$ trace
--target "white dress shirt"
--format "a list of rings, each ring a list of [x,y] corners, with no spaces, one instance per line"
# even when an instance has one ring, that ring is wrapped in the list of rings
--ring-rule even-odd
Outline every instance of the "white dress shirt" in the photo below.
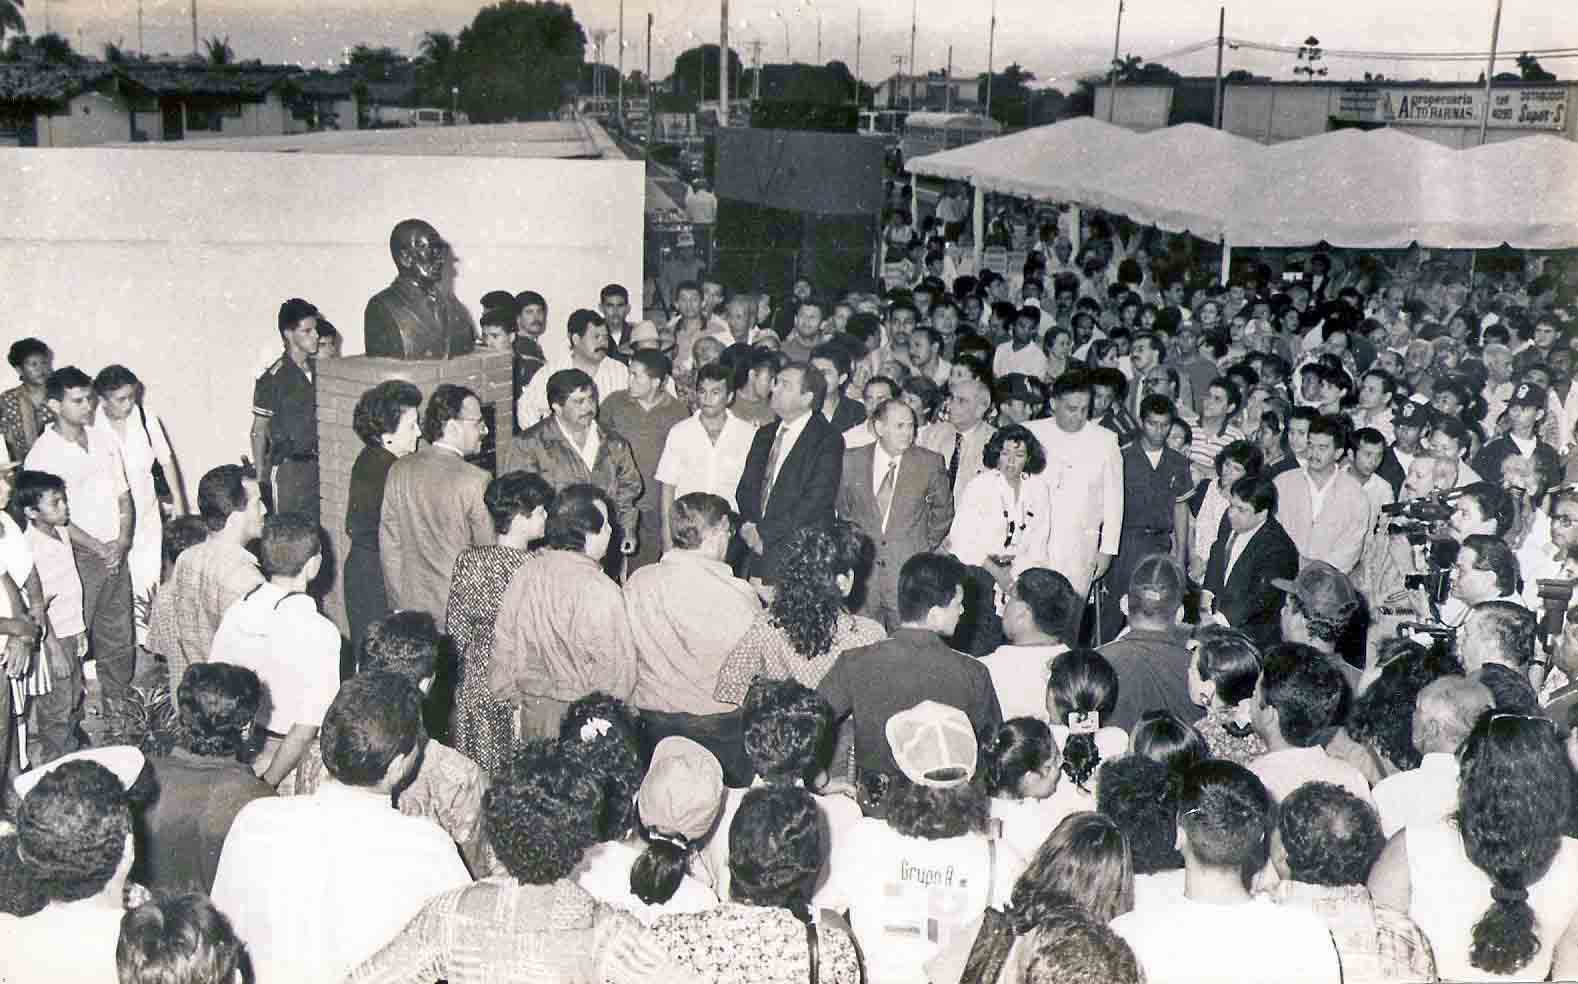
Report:
[[[1375,785],[1372,792],[1384,836],[1389,838],[1398,831],[1414,824],[1436,823],[1455,812],[1458,805],[1458,764],[1455,756],[1448,753],[1425,753],[1418,768],[1396,773],[1383,779]]]
[[[522,392],[516,407],[517,422],[525,430],[549,415],[551,411],[547,397],[547,380],[556,372],[577,367],[569,358],[561,362],[550,361],[539,370]],[[590,374],[596,387],[599,404],[613,393],[628,389],[630,371],[626,365],[610,357],[605,357],[599,364],[595,372]]]
[[[694,492],[705,492],[725,498],[733,509],[737,509],[736,492],[757,427],[730,412],[716,441],[710,438],[698,414],[679,422],[669,431],[655,474],[656,481],[673,488],[675,498]]]
[[[119,497],[129,491],[120,452],[115,442],[90,430],[85,433],[86,448],[61,436],[53,426],[41,433],[26,457],[25,467],[30,470],[49,472],[60,477],[66,484],[72,522],[82,530],[103,543],[113,543],[118,537],[120,520]]]

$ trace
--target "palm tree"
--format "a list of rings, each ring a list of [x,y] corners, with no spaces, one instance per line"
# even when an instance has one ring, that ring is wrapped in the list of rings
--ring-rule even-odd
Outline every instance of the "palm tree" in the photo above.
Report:
[[[421,87],[431,100],[435,98],[442,102],[448,102],[451,87],[455,82],[458,49],[454,36],[446,32],[430,31],[425,34],[420,44],[417,60],[418,77]]]
[[[235,53],[229,41],[228,35],[222,38],[216,35],[206,39],[203,43],[208,63],[215,66],[223,66],[233,64],[235,60]]]
[[[22,12],[24,4],[23,0],[0,0],[0,40],[2,40],[7,31],[25,35],[26,29],[25,22]]]

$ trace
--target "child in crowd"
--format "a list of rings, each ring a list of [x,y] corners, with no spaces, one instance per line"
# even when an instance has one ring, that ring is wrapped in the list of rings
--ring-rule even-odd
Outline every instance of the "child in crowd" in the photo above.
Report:
[[[68,530],[71,521],[65,481],[58,476],[38,470],[17,473],[15,504],[27,521],[26,543],[31,550],[47,610],[43,644],[28,683],[34,696],[41,764],[76,750],[82,716],[83,684],[82,663],[88,647],[82,586]]]
[[[1047,723],[1031,717],[1017,717],[987,731],[981,742],[981,769],[991,801],[991,815],[997,829],[993,832],[1023,857],[1030,858],[1068,811],[1067,797],[1054,797],[1060,785],[1062,757]]]

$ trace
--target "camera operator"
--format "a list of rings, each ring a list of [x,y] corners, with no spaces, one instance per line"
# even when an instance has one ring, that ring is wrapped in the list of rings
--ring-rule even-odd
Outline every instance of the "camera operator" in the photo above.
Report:
[[[1485,685],[1493,694],[1497,711],[1515,714],[1543,715],[1538,695],[1544,683],[1548,664],[1537,648],[1535,616],[1533,612],[1517,603],[1503,600],[1481,602],[1470,609],[1459,630],[1457,651],[1467,674]]]
[[[1451,579],[1451,596],[1441,608],[1440,621],[1451,626],[1460,625],[1472,607],[1484,602],[1499,600],[1522,605],[1520,590],[1521,585],[1516,557],[1510,547],[1501,538],[1485,533],[1472,533],[1465,537],[1459,545]]]
[[[1521,456],[1505,458],[1502,464],[1504,484],[1525,490],[1519,498],[1528,498],[1519,509],[1519,522],[1515,524],[1509,538],[1517,554],[1524,583],[1523,595],[1526,606],[1538,611],[1540,606],[1538,580],[1571,579],[1577,572],[1570,560],[1578,543],[1578,487],[1558,487],[1547,496],[1543,509],[1536,508],[1537,499],[1531,489],[1544,488],[1546,479],[1532,458]],[[1562,512],[1567,518],[1559,521],[1555,517]]]

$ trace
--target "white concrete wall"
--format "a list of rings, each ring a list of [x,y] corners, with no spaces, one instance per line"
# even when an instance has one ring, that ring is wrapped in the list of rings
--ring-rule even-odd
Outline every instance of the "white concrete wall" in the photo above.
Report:
[[[1112,123],[1142,132],[1168,126],[1173,90],[1172,85],[1139,85],[1119,84],[1117,94],[1117,100],[1112,119]],[[1095,90],[1093,118],[1106,122],[1112,97],[1112,88],[1103,84]]]
[[[93,92],[84,92],[73,98],[62,115],[40,114],[35,118],[39,147],[78,147],[125,141],[130,138],[130,119],[125,107],[112,96]]]
[[[277,308],[287,296],[310,298],[342,330],[348,355],[363,351],[362,320],[366,299],[394,277],[387,246],[390,228],[403,217],[426,217],[454,245],[459,259],[457,293],[477,316],[479,297],[489,289],[537,289],[550,302],[550,330],[562,334],[566,316],[576,307],[595,307],[599,288],[610,280],[626,284],[637,297],[642,279],[642,162],[363,157],[184,151],[165,143],[144,148],[0,149],[0,275],[7,288],[9,336],[38,335],[54,346],[58,365],[75,364],[91,374],[110,362],[124,362],[147,382],[149,407],[163,414],[190,490],[205,470],[247,454],[253,376],[278,349]]]

